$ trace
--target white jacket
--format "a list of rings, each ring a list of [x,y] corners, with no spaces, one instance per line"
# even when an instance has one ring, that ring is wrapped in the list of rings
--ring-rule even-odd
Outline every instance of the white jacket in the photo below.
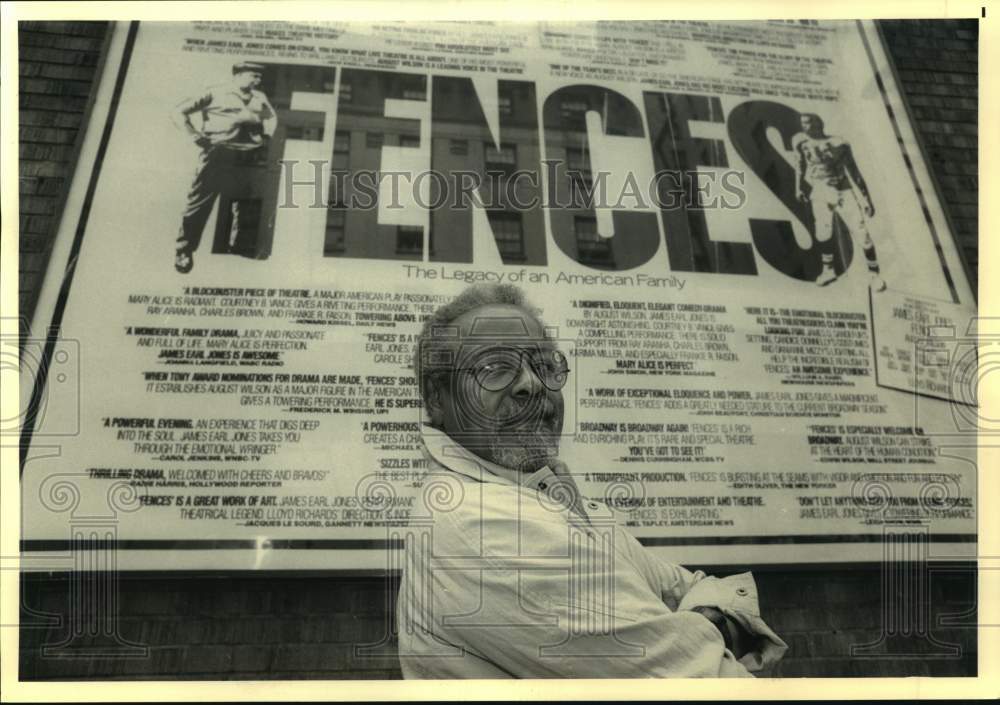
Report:
[[[750,572],[719,579],[658,560],[621,526],[614,510],[599,502],[581,500],[571,477],[545,467],[523,478],[470,453],[442,433],[424,433],[425,451],[431,466],[422,488],[423,507],[413,513],[407,532],[403,573],[397,607],[400,664],[405,678],[511,678],[745,677],[779,659],[788,647],[760,618],[755,582]],[[717,627],[690,608],[705,605],[717,607],[758,637],[755,649],[738,661],[726,647]]]

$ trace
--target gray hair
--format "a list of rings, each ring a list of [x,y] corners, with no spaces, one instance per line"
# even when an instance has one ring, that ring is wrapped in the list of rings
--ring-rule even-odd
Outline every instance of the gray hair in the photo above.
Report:
[[[544,326],[538,315],[538,310],[530,305],[521,289],[511,284],[480,283],[469,286],[451,301],[437,309],[424,323],[413,349],[413,367],[421,398],[426,399],[426,385],[432,373],[438,366],[423,364],[428,352],[433,349],[431,342],[436,338],[441,338],[450,323],[467,312],[486,305],[505,304],[519,307],[527,312]]]

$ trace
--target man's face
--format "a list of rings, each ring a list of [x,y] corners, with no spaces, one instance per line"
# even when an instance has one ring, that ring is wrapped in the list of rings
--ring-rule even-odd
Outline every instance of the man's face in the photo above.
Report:
[[[565,368],[564,360],[537,320],[518,306],[497,304],[479,307],[460,316],[450,324],[456,328],[458,336],[451,349],[454,361],[452,370],[435,375],[438,403],[431,406],[432,421],[454,439],[476,454],[500,465],[524,472],[537,470],[557,455],[564,414],[564,400],[557,380],[565,380],[565,373],[553,375],[556,370]]]
[[[803,114],[800,118],[800,122],[802,129],[807,135],[816,136],[822,132],[822,123],[817,120],[815,116],[807,114]]]
[[[235,75],[235,81],[238,87],[243,90],[254,89],[260,86],[262,79],[262,73],[255,71],[241,71]]]

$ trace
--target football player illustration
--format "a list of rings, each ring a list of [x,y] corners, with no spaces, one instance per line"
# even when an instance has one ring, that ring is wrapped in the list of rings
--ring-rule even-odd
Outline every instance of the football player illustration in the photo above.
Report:
[[[815,220],[815,234],[821,256],[822,269],[816,280],[817,285],[826,286],[838,278],[833,266],[834,256],[834,214],[838,214],[854,237],[864,236],[862,245],[871,277],[870,287],[877,292],[887,287],[880,274],[880,269],[867,220],[874,216],[875,210],[864,179],[855,161],[850,143],[840,137],[825,134],[823,119],[813,113],[804,113],[800,116],[802,131],[793,137],[792,144],[796,159],[796,198],[810,204]]]

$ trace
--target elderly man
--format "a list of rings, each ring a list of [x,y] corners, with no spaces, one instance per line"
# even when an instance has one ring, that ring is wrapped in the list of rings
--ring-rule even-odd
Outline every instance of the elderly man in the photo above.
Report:
[[[423,439],[430,470],[423,484],[423,506],[413,515],[408,532],[397,614],[401,668],[406,678],[707,677],[746,676],[778,659],[787,647],[761,620],[752,576],[748,573],[719,579],[658,560],[617,522],[612,503],[585,498],[559,453],[564,411],[563,387],[572,371],[517,287],[508,285],[472,286],[426,321],[415,352],[415,368],[426,411]]]

